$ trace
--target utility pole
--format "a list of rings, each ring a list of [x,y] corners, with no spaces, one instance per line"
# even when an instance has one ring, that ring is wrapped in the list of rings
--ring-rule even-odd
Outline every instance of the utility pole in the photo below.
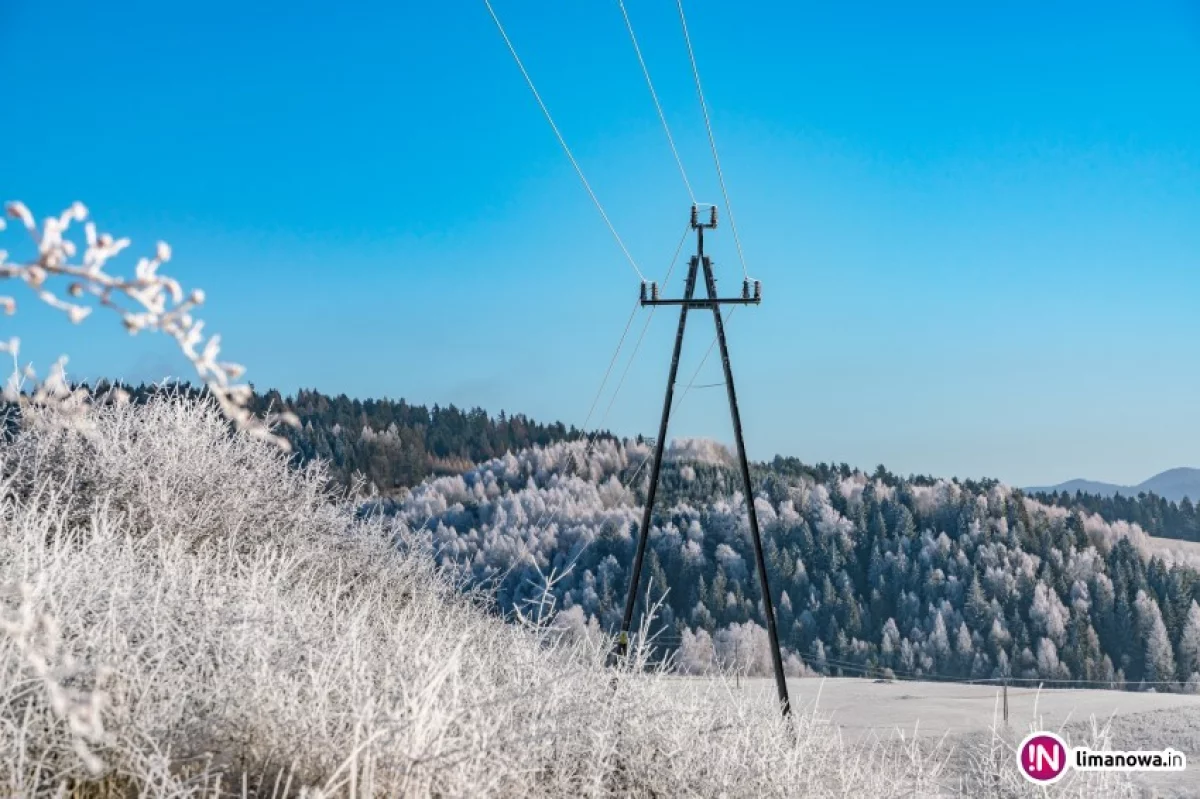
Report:
[[[758,305],[761,301],[761,283],[745,279],[741,298],[718,298],[710,259],[704,253],[704,230],[717,227],[717,208],[709,206],[709,219],[701,222],[697,205],[691,207],[691,226],[697,233],[697,254],[691,258],[682,299],[660,299],[657,283],[641,283],[641,305],[646,306],[679,305],[680,314],[658,435],[655,441],[654,458],[618,644],[618,654],[622,656],[626,653],[658,484],[683,339],[689,309],[712,309],[720,349],[738,457],[768,632],[779,703],[784,716],[790,715],[790,702],[784,674],[775,617],[742,432],[742,427],[721,312],[721,305]],[[702,268],[707,299],[694,299],[697,277]]]

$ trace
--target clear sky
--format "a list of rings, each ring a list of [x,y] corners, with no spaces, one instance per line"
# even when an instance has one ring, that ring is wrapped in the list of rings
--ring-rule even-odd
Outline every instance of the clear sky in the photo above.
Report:
[[[729,332],[750,456],[788,455],[898,470],[1042,484],[1078,476],[1133,483],[1169,466],[1200,464],[1200,5],[1185,1],[1030,3],[727,3],[687,0],[691,32],[750,271],[764,282],[763,306],[735,313]],[[550,132],[481,2],[278,3],[44,2],[0,3],[0,55],[4,116],[0,132],[0,196],[25,200],[41,216],[82,199],[106,230],[130,236],[148,254],[159,237],[173,244],[175,275],[208,291],[207,320],[256,385],[481,406],[582,424],[639,286]],[[688,201],[614,0],[495,0],[496,10],[619,232],[646,273],[661,277],[686,221]],[[102,315],[75,329],[26,301],[0,334],[22,336],[26,355],[42,366],[66,351],[74,375],[152,379],[188,373],[168,341],[128,337]],[[639,40],[699,200],[720,198],[673,1],[628,0]],[[605,425],[623,433],[656,431],[676,318],[659,312]],[[681,406],[674,434],[731,438],[723,389],[694,390]],[[725,291],[737,291],[740,273],[728,225],[709,240]],[[685,381],[711,340],[711,319],[696,316],[680,372]],[[721,380],[713,357],[697,383]]]

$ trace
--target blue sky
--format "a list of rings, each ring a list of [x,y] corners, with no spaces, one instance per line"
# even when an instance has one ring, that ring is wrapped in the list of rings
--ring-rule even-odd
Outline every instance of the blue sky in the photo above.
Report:
[[[1045,483],[1078,476],[1133,483],[1172,465],[1200,465],[1200,313],[1200,6],[1193,2],[1091,3],[689,3],[689,23],[748,263],[764,286],[764,305],[735,314],[729,335],[751,457],[785,454],[895,470]],[[6,121],[0,133],[0,193],[46,214],[81,199],[103,226],[149,251],[160,237],[175,248],[174,274],[209,294],[205,317],[257,385],[487,407],[582,423],[639,287],[532,100],[482,3],[67,3],[0,6],[0,60]],[[496,0],[495,7],[617,229],[646,273],[661,277],[686,221],[688,201],[614,1]],[[73,374],[155,378],[187,371],[168,341],[126,337],[114,319],[94,318],[74,329],[28,300],[1,333],[21,335],[26,356],[43,365],[66,351]],[[628,0],[640,42],[699,200],[720,198],[673,2]],[[655,431],[676,318],[657,313],[606,426],[623,433]],[[730,439],[724,391],[695,389],[682,404],[673,433]],[[740,273],[728,226],[709,239],[719,278],[736,291]],[[695,317],[680,372],[686,380],[711,340],[711,320]],[[720,362],[711,358],[697,383],[720,380]]]

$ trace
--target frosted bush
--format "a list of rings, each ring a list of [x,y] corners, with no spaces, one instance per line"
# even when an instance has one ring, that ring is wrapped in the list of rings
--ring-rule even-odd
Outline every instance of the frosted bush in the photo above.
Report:
[[[954,754],[954,770],[958,774],[952,794],[991,799],[1015,799],[1019,797],[1078,797],[1084,799],[1095,797],[1133,797],[1142,795],[1128,773],[1068,770],[1065,776],[1052,786],[1039,786],[1028,781],[1022,774],[1018,764],[1018,745],[1025,734],[1048,729],[1035,709],[1035,721],[1024,731],[1016,730],[1001,723],[998,703],[991,728],[987,733],[968,735]],[[1093,716],[1087,720],[1059,728],[1056,732],[1066,741],[1068,748],[1080,746],[1095,750],[1109,750],[1122,747],[1114,744],[1111,726],[1112,719],[1102,722]]]

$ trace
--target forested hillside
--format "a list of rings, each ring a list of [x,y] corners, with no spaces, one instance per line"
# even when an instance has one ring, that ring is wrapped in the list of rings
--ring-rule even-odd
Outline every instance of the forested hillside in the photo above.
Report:
[[[1091,680],[1118,685],[1200,686],[1200,582],[1195,568],[1153,552],[1141,527],[1028,499],[1000,484],[900,478],[881,469],[870,475],[844,467],[806,467],[791,459],[756,469],[757,500],[782,637],[793,671],[803,663],[820,671],[981,678],[1004,676]],[[648,446],[604,441],[585,455],[582,442],[558,444],[501,457],[459,475],[436,478],[416,488],[408,500],[384,505],[430,533],[442,562],[461,571],[472,583],[494,585],[501,610],[512,610],[537,597],[548,584],[558,604],[561,623],[585,631],[618,626],[646,484]],[[744,506],[735,472],[720,447],[693,443],[671,449],[646,559],[653,599],[664,599],[657,626],[677,649],[681,666],[695,673],[730,664],[765,673],[769,663]]]

